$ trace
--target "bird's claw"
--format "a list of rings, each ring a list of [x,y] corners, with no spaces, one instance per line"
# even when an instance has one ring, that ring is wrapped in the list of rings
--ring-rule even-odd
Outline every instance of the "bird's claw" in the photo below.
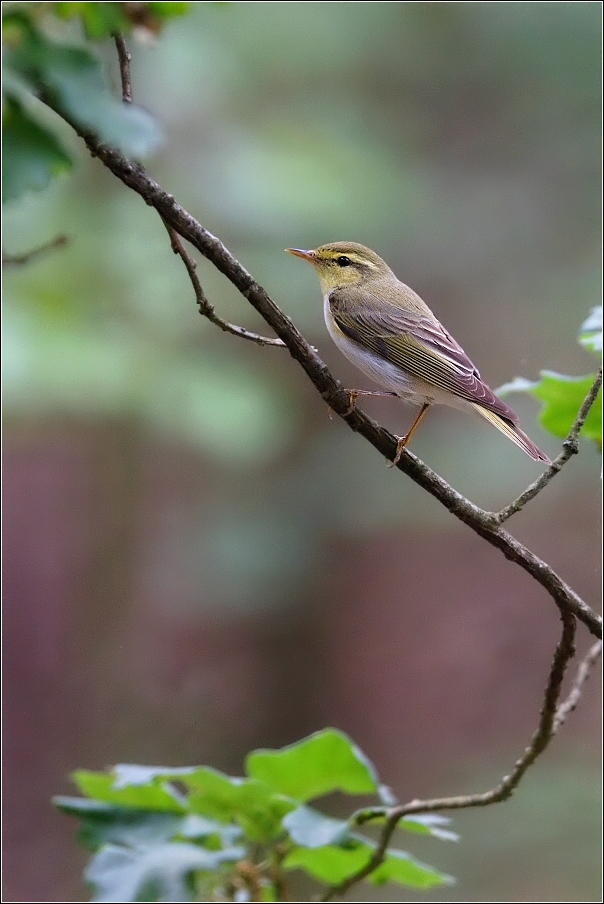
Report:
[[[389,467],[396,467],[398,464],[401,458],[406,445],[410,434],[406,434],[405,436],[397,438],[397,445],[395,455],[393,460],[388,462],[387,465]]]

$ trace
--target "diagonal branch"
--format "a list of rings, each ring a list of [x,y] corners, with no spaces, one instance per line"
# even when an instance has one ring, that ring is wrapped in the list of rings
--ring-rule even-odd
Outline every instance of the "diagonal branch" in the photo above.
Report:
[[[319,900],[324,902],[340,896],[375,870],[384,860],[393,834],[400,820],[411,814],[480,807],[501,802],[511,797],[527,770],[547,747],[566,715],[577,703],[589,671],[599,652],[600,643],[593,646],[580,668],[576,681],[566,701],[559,705],[562,683],[568,665],[575,652],[574,642],[576,623],[572,615],[562,614],[563,627],[561,638],[555,651],[544,696],[538,727],[525,751],[515,764],[509,775],[505,776],[497,786],[483,793],[428,800],[416,800],[389,809],[372,808],[358,812],[354,820],[358,826],[376,819],[385,819],[375,851],[364,866],[342,882],[329,888]]]
[[[588,393],[583,401],[567,437],[563,443],[563,449],[541,476],[535,481],[513,502],[495,515],[496,523],[501,524],[523,508],[525,504],[536,496],[551,480],[561,469],[564,464],[575,454],[579,452],[578,439],[580,431],[584,424],[588,414],[596,399],[602,384],[602,368],[600,368]]]
[[[346,421],[351,428],[359,433],[390,461],[396,457],[397,441],[393,435],[356,408],[351,411],[349,394],[333,376],[317,353],[306,341],[292,322],[230,252],[220,240],[199,223],[135,163],[125,158],[120,152],[102,145],[96,137],[73,121],[71,117],[61,110],[53,99],[42,91],[41,99],[54,109],[83,139],[92,155],[96,157],[128,187],[137,192],[177,233],[188,241],[220,271],[226,276],[271,327],[306,373],[330,408]],[[573,614],[599,639],[602,635],[602,620],[553,569],[500,527],[496,516],[479,508],[464,497],[410,452],[405,451],[396,466],[434,497],[453,514],[525,570],[545,588],[561,611]]]

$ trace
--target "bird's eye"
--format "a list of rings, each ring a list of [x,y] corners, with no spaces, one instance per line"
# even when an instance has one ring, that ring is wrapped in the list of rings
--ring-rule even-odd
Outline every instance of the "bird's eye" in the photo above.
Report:
[[[336,259],[336,263],[341,267],[345,267],[350,266],[352,265],[352,261],[346,256],[340,256]]]

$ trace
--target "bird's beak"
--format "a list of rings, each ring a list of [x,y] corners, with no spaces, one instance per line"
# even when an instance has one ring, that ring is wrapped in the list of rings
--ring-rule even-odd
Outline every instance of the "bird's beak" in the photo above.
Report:
[[[304,259],[310,262],[314,262],[315,254],[313,250],[306,250],[293,248],[289,248],[284,250],[288,251],[287,252]]]

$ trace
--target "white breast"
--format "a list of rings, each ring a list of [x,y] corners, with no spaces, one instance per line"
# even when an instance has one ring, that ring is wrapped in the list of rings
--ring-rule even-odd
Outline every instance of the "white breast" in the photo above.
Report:
[[[329,292],[324,297],[324,316],[326,325],[331,337],[345,357],[373,380],[381,386],[396,393],[402,400],[421,405],[425,401],[440,401],[434,397],[434,392],[428,384],[409,375],[396,365],[388,362],[362,347],[357,343],[347,337],[340,329],[333,318],[329,303]]]

